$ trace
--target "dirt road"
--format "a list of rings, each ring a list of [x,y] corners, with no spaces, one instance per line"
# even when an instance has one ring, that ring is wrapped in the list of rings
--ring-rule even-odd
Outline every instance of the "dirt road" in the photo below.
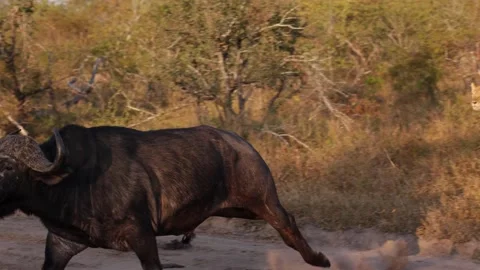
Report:
[[[272,269],[279,270],[293,270],[322,269],[308,266],[302,260],[297,252],[285,246],[276,235],[274,231],[268,231],[267,236],[259,239],[254,232],[238,234],[228,233],[228,221],[221,224],[216,224],[217,228],[212,230],[212,223],[201,226],[191,248],[184,250],[168,250],[162,249],[162,245],[173,239],[177,239],[181,237],[158,237],[159,251],[163,263],[174,263],[184,265],[183,269],[256,270]],[[404,241],[388,241],[376,248],[360,251],[338,246],[320,246],[321,239],[315,239],[315,231],[309,230],[304,234],[316,249],[321,251],[331,258],[333,265],[331,269],[360,270],[399,270],[403,269],[428,270],[439,270],[446,269],[469,270],[480,269],[480,265],[471,260],[450,257],[427,257],[411,254],[407,247],[411,244]],[[40,269],[43,260],[45,229],[36,218],[17,216],[0,220],[0,269],[20,270]],[[66,269],[101,269],[106,270],[141,269],[138,261],[134,254],[130,252],[125,253],[100,249],[88,249],[72,259]],[[317,234],[318,237],[325,238],[326,234]],[[341,238],[336,235],[337,243],[341,242]]]

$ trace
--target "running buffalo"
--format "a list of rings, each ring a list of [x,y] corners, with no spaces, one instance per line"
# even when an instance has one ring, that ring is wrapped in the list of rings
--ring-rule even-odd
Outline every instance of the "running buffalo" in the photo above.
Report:
[[[157,250],[156,236],[173,235],[190,235],[198,225],[211,216],[251,219],[263,219],[276,229],[286,244],[300,253],[306,263],[320,267],[330,267],[329,259],[323,254],[312,249],[297,228],[294,217],[285,211],[278,198],[275,184],[268,166],[256,150],[246,141],[234,133],[208,126],[145,131],[113,126],[84,127],[77,125],[68,125],[58,130],[54,128],[52,137],[40,144],[29,136],[9,135],[0,139],[0,217],[11,215],[17,210],[38,217],[48,230],[43,269],[64,269],[72,257],[89,247],[135,252],[144,270],[159,269],[182,266],[161,264]]]

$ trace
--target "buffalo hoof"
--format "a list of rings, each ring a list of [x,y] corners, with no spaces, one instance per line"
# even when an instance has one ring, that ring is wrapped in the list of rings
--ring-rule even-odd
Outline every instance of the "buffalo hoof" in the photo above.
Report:
[[[330,268],[331,266],[331,264],[329,260],[325,255],[321,253],[317,253],[317,255],[310,261],[308,261],[308,263],[314,266],[316,266],[326,268]]]
[[[191,247],[191,245],[190,243],[186,243],[179,241],[176,239],[168,243],[166,243],[163,247],[163,249],[168,250],[176,250],[187,249]]]
[[[170,264],[162,264],[162,268],[164,269],[171,268],[185,268],[185,266],[172,263],[168,263]]]

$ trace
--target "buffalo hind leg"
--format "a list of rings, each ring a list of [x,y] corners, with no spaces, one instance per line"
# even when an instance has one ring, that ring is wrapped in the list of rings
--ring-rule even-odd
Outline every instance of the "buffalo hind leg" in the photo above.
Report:
[[[192,231],[185,233],[182,238],[180,242],[176,239],[175,239],[164,245],[163,244],[163,249],[170,250],[176,250],[185,249],[191,247],[191,242],[194,237],[195,239],[196,234],[195,233],[193,229]]]
[[[267,203],[254,208],[252,211],[262,218],[278,231],[285,243],[285,244],[299,252],[304,260],[309,264],[315,266],[323,267],[327,268],[330,267],[330,260],[322,253],[313,251],[313,250],[302,235],[297,226],[294,217],[285,210],[277,199],[274,203]]]
[[[246,209],[233,207],[231,208],[227,208],[219,209],[211,215],[214,216],[229,218],[239,218],[255,220],[256,219],[262,219],[254,213]],[[196,236],[193,229],[192,231],[188,232],[184,234],[181,241],[175,239],[164,245],[163,244],[163,248],[167,250],[174,250],[183,249],[191,247],[191,240]]]
[[[193,230],[185,234],[184,235],[182,238],[181,242],[186,245],[190,245],[191,242],[193,238],[197,237],[196,236],[195,232]]]
[[[153,233],[134,234],[130,235],[130,237],[127,241],[131,248],[135,253],[140,261],[143,270],[160,270],[170,268],[184,268],[184,266],[176,264],[161,264],[160,262],[155,235]]]
[[[41,270],[63,270],[66,266],[72,257],[86,249],[86,246],[68,240],[54,234],[48,231],[46,242],[45,253],[45,259]]]

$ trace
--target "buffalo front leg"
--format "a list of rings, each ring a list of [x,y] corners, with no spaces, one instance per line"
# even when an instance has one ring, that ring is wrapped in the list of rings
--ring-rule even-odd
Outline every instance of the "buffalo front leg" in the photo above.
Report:
[[[72,257],[84,250],[86,246],[71,241],[54,234],[48,231],[46,242],[45,254],[45,258],[42,270],[63,270],[66,266]]]

